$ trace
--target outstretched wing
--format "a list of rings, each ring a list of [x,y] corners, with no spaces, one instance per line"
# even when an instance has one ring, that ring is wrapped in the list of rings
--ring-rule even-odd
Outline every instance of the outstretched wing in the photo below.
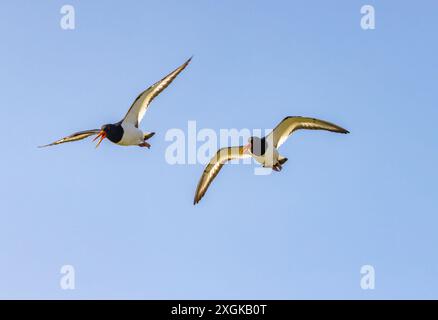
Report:
[[[233,159],[246,158],[251,156],[243,151],[243,146],[237,147],[231,147],[223,148],[217,151],[216,155],[212,158],[205,168],[201,177],[198,184],[196,191],[194,200],[194,204],[197,204],[202,198],[205,194],[209,186],[217,175],[225,163]]]
[[[148,107],[151,101],[165,89],[178,75],[190,62],[192,58],[189,58],[186,62],[169,74],[162,79],[151,86],[140,94],[135,100],[125,116],[121,122],[133,124],[137,127],[143,118]]]
[[[345,134],[350,132],[347,130],[332,123],[325,121],[313,118],[303,117],[297,116],[295,117],[287,117],[280,122],[277,126],[266,138],[269,141],[273,141],[274,146],[277,148],[281,146],[293,132],[300,129],[317,130],[325,130]]]
[[[77,132],[69,136],[65,137],[50,144],[39,146],[39,148],[45,147],[52,146],[68,142],[71,142],[81,140],[88,137],[92,135],[98,134],[101,131],[98,129],[92,129],[94,130],[89,130]]]

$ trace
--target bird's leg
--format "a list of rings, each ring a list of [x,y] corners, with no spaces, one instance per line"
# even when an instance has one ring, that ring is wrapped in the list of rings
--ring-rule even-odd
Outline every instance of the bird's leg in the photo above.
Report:
[[[139,144],[138,146],[141,147],[148,147],[146,148],[150,149],[151,145],[148,143],[144,141],[144,142]]]
[[[150,144],[146,142],[149,139],[156,134],[154,133],[156,132],[150,132],[152,133],[144,134],[143,142],[138,145],[141,147],[147,147],[148,149],[152,146]]]

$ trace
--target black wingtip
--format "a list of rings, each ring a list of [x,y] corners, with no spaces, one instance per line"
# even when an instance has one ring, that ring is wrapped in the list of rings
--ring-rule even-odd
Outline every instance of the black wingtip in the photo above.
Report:
[[[187,59],[185,63],[182,65],[187,66],[189,64],[194,56],[193,55],[188,59]]]
[[[348,134],[351,133],[347,130],[341,127],[337,126],[336,125],[336,130],[332,130],[335,132],[343,134]]]

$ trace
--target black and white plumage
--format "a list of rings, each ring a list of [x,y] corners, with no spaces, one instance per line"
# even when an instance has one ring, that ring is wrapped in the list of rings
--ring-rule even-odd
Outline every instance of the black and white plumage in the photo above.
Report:
[[[252,157],[264,167],[271,168],[276,171],[281,171],[283,165],[287,160],[287,158],[279,154],[278,149],[294,131],[301,129],[316,130],[323,130],[346,134],[350,131],[329,122],[312,118],[295,116],[297,117],[286,117],[266,136],[262,138],[254,137],[250,137],[247,145],[224,148],[220,149],[207,165],[204,170],[197,187],[194,199],[194,204],[197,204],[205,194],[208,188],[223,166],[227,162],[234,159],[242,159]]]
[[[153,133],[144,133],[139,129],[139,125],[145,114],[151,101],[163,91],[186,67],[190,62],[192,58],[190,58],[183,64],[162,79],[145,90],[136,98],[123,119],[117,123],[104,125],[99,129],[95,129],[78,132],[47,145],[41,146],[42,147],[52,146],[68,142],[78,141],[93,135],[97,135],[93,141],[100,138],[96,146],[97,148],[99,146],[103,139],[108,138],[110,141],[119,145],[126,146],[136,145],[142,147],[150,147],[150,143],[145,142],[155,134]]]

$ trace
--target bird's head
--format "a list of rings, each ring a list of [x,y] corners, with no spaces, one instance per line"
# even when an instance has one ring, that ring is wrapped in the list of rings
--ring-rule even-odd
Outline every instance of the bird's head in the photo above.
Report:
[[[264,138],[262,138],[251,136],[248,140],[248,144],[244,146],[244,153],[249,152],[255,155],[256,155],[260,156],[264,154],[267,146],[267,144]]]
[[[102,126],[100,131],[96,137],[92,140],[94,141],[98,139],[99,139],[98,144],[97,142],[96,148],[99,146],[102,141],[106,138],[108,134],[111,130],[111,124],[107,124]]]

